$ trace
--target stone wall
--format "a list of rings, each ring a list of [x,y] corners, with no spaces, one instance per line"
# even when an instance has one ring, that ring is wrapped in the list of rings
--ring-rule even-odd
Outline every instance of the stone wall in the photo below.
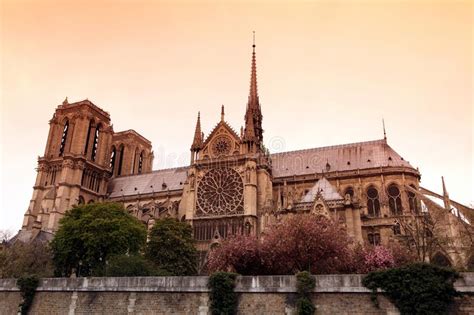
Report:
[[[208,277],[130,277],[118,278],[110,277],[108,278],[50,278],[41,280],[31,310],[31,314],[197,314],[202,315],[209,314],[209,303],[207,283]],[[317,314],[398,314],[397,309],[383,296],[379,296],[380,308],[376,308],[371,301],[369,291],[361,285],[363,275],[316,275],[316,287],[313,294],[313,301],[317,307]],[[237,277],[236,290],[239,294],[238,314],[293,314],[295,310],[296,294],[296,276],[257,276],[255,277]],[[463,278],[456,282],[456,289],[467,294],[458,299],[452,310],[452,314],[474,314],[474,273],[463,273]],[[0,279],[0,314],[16,314],[21,297],[14,279]]]

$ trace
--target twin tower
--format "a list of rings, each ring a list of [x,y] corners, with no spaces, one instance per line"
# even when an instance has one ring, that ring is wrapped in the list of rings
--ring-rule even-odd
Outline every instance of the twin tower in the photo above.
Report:
[[[109,113],[103,110],[88,100],[71,103],[66,99],[62,104],[58,106],[50,122],[50,128],[44,155],[38,159],[37,175],[32,198],[24,217],[21,236],[26,239],[36,237],[40,232],[53,233],[57,228],[59,220],[67,210],[74,205],[102,201],[106,198],[107,184],[111,177],[122,175],[138,174],[151,171],[153,159],[151,142],[133,130],[114,132]]]

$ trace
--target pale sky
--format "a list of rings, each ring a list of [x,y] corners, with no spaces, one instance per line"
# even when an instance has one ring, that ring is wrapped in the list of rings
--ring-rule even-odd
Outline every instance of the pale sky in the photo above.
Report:
[[[110,113],[115,131],[134,129],[153,142],[155,154],[154,169],[187,164],[197,113],[200,109],[204,133],[208,133],[220,119],[220,105],[225,104],[227,121],[238,131],[242,125],[249,87],[252,31],[256,30],[259,94],[262,105],[265,142],[272,152],[300,149],[379,139],[383,137],[381,120],[385,119],[389,144],[422,173],[422,186],[441,193],[441,176],[444,175],[451,198],[467,205],[474,200],[473,183],[473,2],[355,1],[298,2],[294,1],[212,1],[39,1],[1,0],[0,215],[0,229],[18,230],[32,194],[38,156],[43,154],[49,127],[48,122],[56,108],[67,96],[71,102],[87,98]]]

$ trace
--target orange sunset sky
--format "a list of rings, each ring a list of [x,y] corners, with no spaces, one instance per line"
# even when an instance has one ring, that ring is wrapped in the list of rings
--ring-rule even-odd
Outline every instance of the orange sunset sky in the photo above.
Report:
[[[249,86],[252,31],[256,32],[258,79],[266,146],[273,152],[300,149],[383,138],[381,118],[385,119],[389,144],[422,173],[422,186],[441,193],[441,175],[445,176],[451,198],[467,205],[473,201],[473,6],[471,1],[317,1],[313,2],[283,1],[49,1],[0,0],[1,4],[0,205],[0,229],[18,230],[32,194],[37,156],[43,154],[49,127],[48,122],[56,108],[67,96],[71,102],[87,98],[110,113],[115,131],[134,129],[152,141],[155,153],[154,169],[187,164],[198,110],[206,133],[220,120],[220,105],[225,104],[227,121],[237,130],[242,126]]]

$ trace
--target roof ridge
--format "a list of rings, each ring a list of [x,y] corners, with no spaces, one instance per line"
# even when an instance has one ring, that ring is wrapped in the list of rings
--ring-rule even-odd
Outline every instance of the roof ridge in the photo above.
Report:
[[[137,174],[130,174],[126,175],[118,176],[112,179],[123,178],[124,178],[136,176],[147,175],[155,173],[159,173],[161,172],[177,170],[181,169],[186,170],[190,167],[188,166],[177,166],[179,167],[168,168],[153,170],[149,172]]]
[[[282,152],[274,153],[269,154],[272,155],[270,156],[289,154],[290,153],[305,152],[321,150],[339,148],[354,146],[362,144],[386,143],[387,142],[383,139],[380,139],[376,140],[372,140],[359,142],[349,143],[344,144],[327,146],[311,148],[294,150]]]

